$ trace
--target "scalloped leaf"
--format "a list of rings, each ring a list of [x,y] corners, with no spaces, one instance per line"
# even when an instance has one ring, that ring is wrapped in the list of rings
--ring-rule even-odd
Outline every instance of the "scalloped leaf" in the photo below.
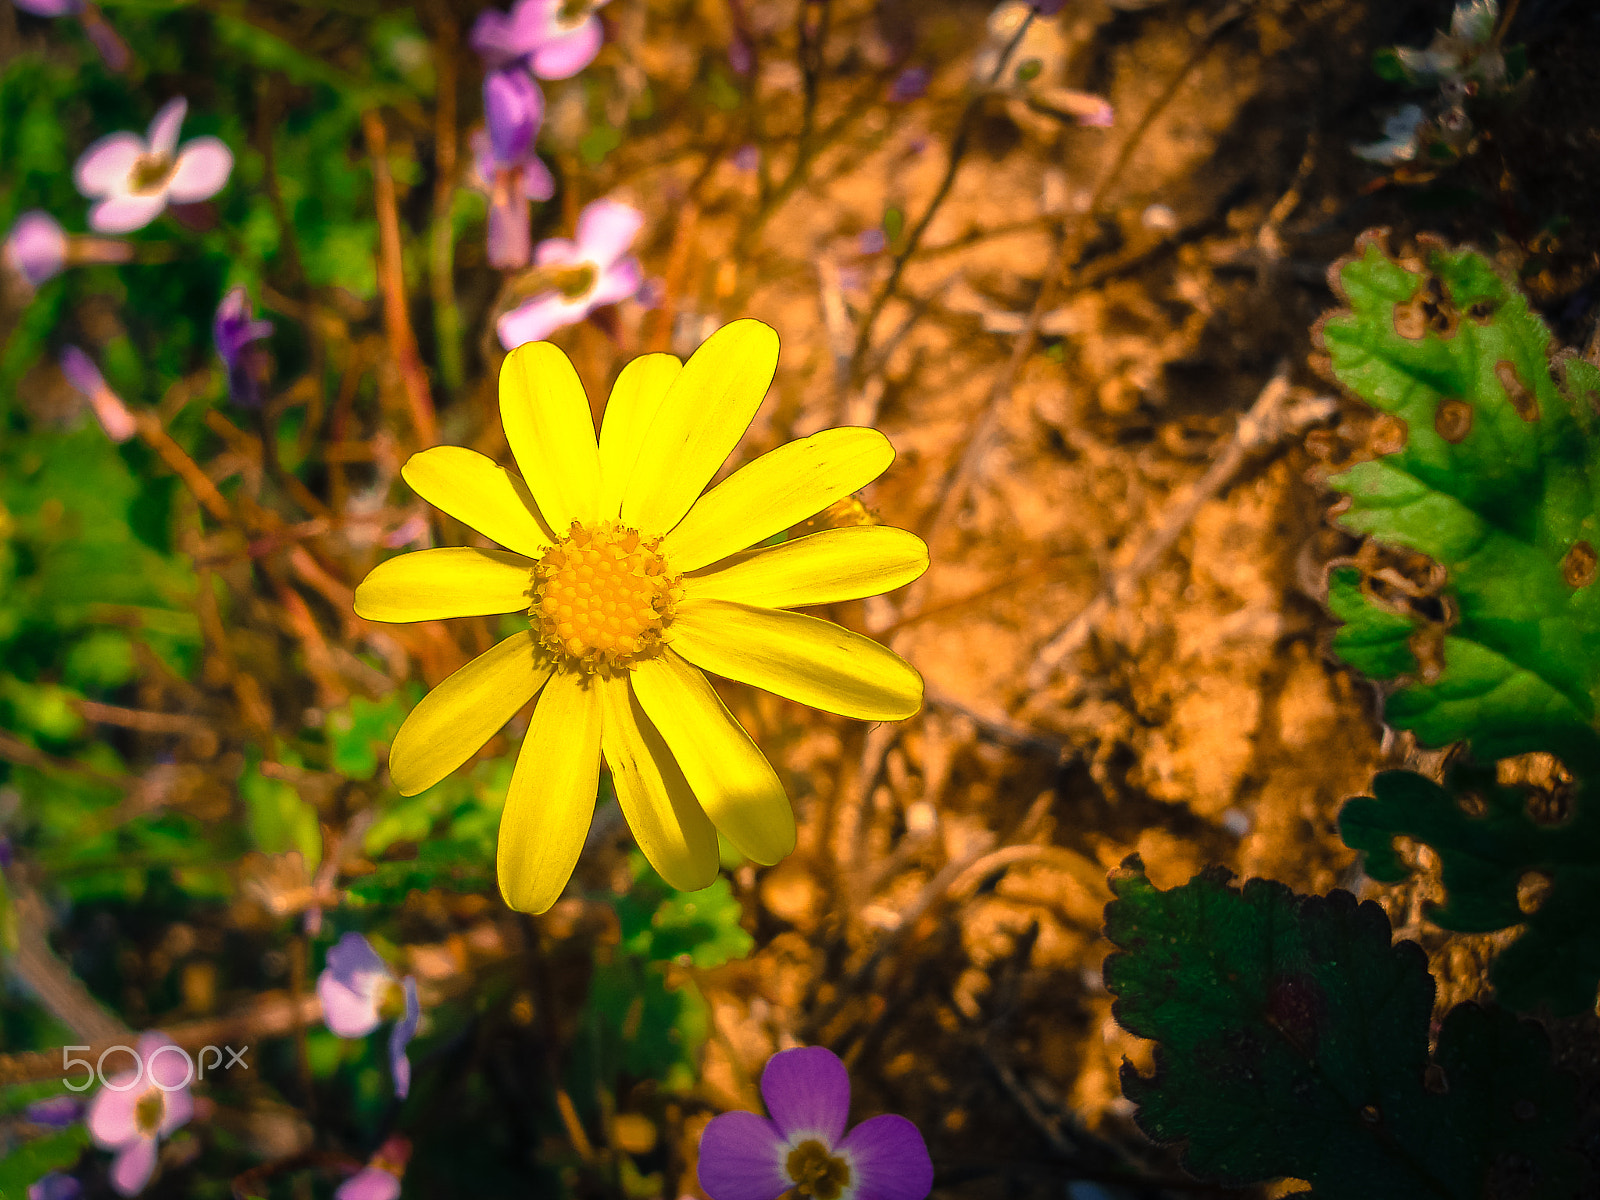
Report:
[[[1581,786],[1571,798],[1572,814],[1558,825],[1533,821],[1523,792],[1496,784],[1494,769],[1464,762],[1452,769],[1445,787],[1410,771],[1385,771],[1374,779],[1371,796],[1353,799],[1340,811],[1339,828],[1346,845],[1365,853],[1364,869],[1375,880],[1393,884],[1411,873],[1393,846],[1398,835],[1426,842],[1438,856],[1447,903],[1429,907],[1427,917],[1442,928],[1464,932],[1488,932],[1526,923],[1520,938],[1497,956],[1489,973],[1500,1001],[1518,1010],[1546,1009],[1554,1016],[1569,1016],[1592,1010],[1600,984],[1600,929],[1593,917],[1600,908],[1600,821]],[[1532,872],[1546,879],[1549,888],[1534,911],[1525,914],[1518,901],[1519,884]],[[1468,797],[1472,812],[1457,797]]]
[[[1366,595],[1357,605],[1344,578],[1335,597],[1350,628],[1339,648],[1359,670],[1402,684],[1387,700],[1386,720],[1432,746],[1470,739],[1479,757],[1493,758],[1537,750],[1600,761],[1600,739],[1593,729],[1600,689],[1600,589],[1594,586],[1600,559],[1600,419],[1596,412],[1600,372],[1574,355],[1552,357],[1550,333],[1515,288],[1480,253],[1425,241],[1416,260],[1397,261],[1369,234],[1334,273],[1347,307],[1326,317],[1318,333],[1339,382],[1392,419],[1383,439],[1400,447],[1333,477],[1330,484],[1350,497],[1339,523],[1352,531],[1428,555],[1445,569],[1444,595],[1454,615],[1439,648],[1442,669],[1425,674],[1397,648],[1400,617]]]
[[[1377,903],[1358,904],[1346,891],[1303,898],[1276,881],[1254,879],[1235,889],[1227,872],[1215,868],[1168,892],[1154,887],[1135,855],[1112,878],[1105,933],[1117,948],[1104,965],[1116,1017],[1131,1033],[1157,1041],[1155,1073],[1147,1078],[1125,1062],[1121,1081],[1143,1131],[1158,1143],[1184,1143],[1184,1166],[1199,1177],[1234,1185],[1288,1176],[1310,1181],[1319,1200],[1356,1200],[1406,1196],[1474,1200],[1488,1195],[1569,1196],[1582,1178],[1583,1161],[1565,1148],[1576,1126],[1576,1080],[1552,1068],[1544,1031],[1499,1009],[1460,1005],[1446,1016],[1430,1063],[1429,1024],[1435,990],[1422,950],[1413,942],[1392,943],[1389,921]],[[1511,1176],[1527,1191],[1506,1188]]]

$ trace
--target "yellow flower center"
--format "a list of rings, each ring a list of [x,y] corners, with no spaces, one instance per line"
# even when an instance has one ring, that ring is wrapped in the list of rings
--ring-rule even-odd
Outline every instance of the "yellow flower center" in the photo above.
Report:
[[[134,1112],[135,1126],[138,1132],[144,1135],[151,1136],[157,1133],[165,1114],[165,1105],[163,1093],[158,1089],[151,1089],[143,1094],[136,1102]]]
[[[809,1138],[794,1148],[788,1156],[786,1165],[790,1177],[794,1180],[796,1193],[803,1197],[814,1197],[818,1200],[836,1200],[851,1183],[851,1172],[847,1163],[840,1158],[833,1156],[821,1142]]]
[[[591,530],[575,520],[568,534],[538,560],[534,570],[532,615],[544,648],[567,659],[569,666],[592,673],[627,668],[658,653],[681,592],[681,577],[671,575],[657,539],[646,539],[637,531],[606,520]]]
[[[401,985],[393,981],[386,981],[378,995],[377,1012],[380,1020],[385,1023],[397,1021],[404,1016],[406,1007],[405,993]]]
[[[584,295],[594,287],[598,273],[597,269],[592,263],[581,263],[570,267],[556,268],[551,271],[553,287],[568,299],[575,299]]]
[[[136,160],[130,172],[129,185],[134,193],[147,193],[158,189],[173,172],[175,165],[173,158],[166,154],[144,154]]]

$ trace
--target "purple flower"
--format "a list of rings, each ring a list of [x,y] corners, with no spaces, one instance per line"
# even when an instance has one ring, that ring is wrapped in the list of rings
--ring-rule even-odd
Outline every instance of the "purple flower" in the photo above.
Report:
[[[887,247],[887,237],[883,229],[874,227],[861,232],[857,239],[859,252],[864,255],[873,255],[881,252]]]
[[[482,13],[474,24],[469,41],[491,71],[520,64],[542,79],[564,79],[576,74],[594,59],[602,43],[603,29],[594,13],[606,0],[516,0],[508,14],[491,9]]]
[[[31,210],[18,218],[6,238],[3,251],[5,262],[35,287],[57,275],[64,266],[68,239],[57,221],[42,210]]]
[[[98,369],[86,353],[76,346],[68,345],[63,348],[59,362],[62,372],[75,389],[86,398],[108,437],[119,443],[129,440],[137,430],[136,419],[123,402],[109,387]]]
[[[745,173],[753,173],[758,170],[761,159],[761,155],[759,147],[753,143],[745,143],[735,153],[733,157],[733,163],[736,169]]]
[[[95,1144],[114,1153],[111,1175],[112,1186],[123,1196],[135,1195],[147,1185],[156,1167],[158,1142],[189,1121],[194,1113],[189,1087],[195,1068],[187,1053],[161,1033],[152,1031],[140,1036],[137,1051],[138,1070],[125,1072],[111,1078],[91,1102],[86,1122]]]
[[[401,1135],[396,1135],[387,1140],[366,1166],[339,1186],[335,1194],[335,1200],[397,1200],[401,1190],[401,1182],[411,1150],[410,1141]]]
[[[391,971],[364,936],[348,932],[327,952],[326,967],[317,980],[317,990],[323,1006],[324,1020],[329,1030],[342,1038],[363,1038],[384,1022],[393,1022],[389,1040],[389,1054],[397,1098],[408,1095],[411,1071],[405,1048],[415,1035],[421,1017],[415,977],[409,975],[402,981]]]
[[[25,1111],[26,1119],[33,1124],[59,1129],[67,1128],[83,1118],[83,1103],[76,1097],[69,1094],[51,1097],[29,1104]]]
[[[890,87],[887,100],[892,103],[904,103],[921,97],[925,92],[932,75],[927,68],[919,66],[911,66],[900,72]]]
[[[1032,0],[1032,8],[1037,15],[1043,17],[1050,17],[1056,15],[1064,8],[1066,0]]]
[[[78,1200],[82,1191],[81,1185],[75,1178],[61,1173],[52,1171],[47,1173],[27,1188],[27,1200]]]
[[[866,1120],[845,1136],[850,1096],[849,1077],[837,1055],[819,1046],[778,1052],[768,1062],[759,1085],[772,1120],[747,1112],[729,1112],[713,1118],[702,1135],[699,1153],[699,1182],[711,1200],[774,1200],[796,1186],[800,1195],[827,1200],[923,1200],[932,1188],[933,1170],[926,1146],[916,1127],[903,1117],[889,1113]]]
[[[178,137],[187,106],[186,99],[177,96],[157,112],[144,138],[127,131],[100,137],[78,160],[73,174],[80,193],[99,200],[90,211],[89,224],[99,232],[120,233],[140,229],[161,213],[168,203],[192,203],[209,198],[223,187],[232,171],[233,155],[220,139],[210,136],[196,138],[178,148]]]
[[[489,72],[484,81],[485,135],[474,144],[477,171],[490,197],[487,240],[489,264],[498,269],[515,269],[527,266],[531,255],[530,201],[548,199],[554,192],[554,180],[535,152],[535,144],[543,113],[543,96],[535,80],[519,66]]]
[[[536,255],[537,277],[546,285],[529,300],[498,318],[497,331],[503,346],[509,351],[519,345],[544,339],[557,328],[583,320],[592,310],[635,295],[643,280],[637,259],[624,256],[642,224],[643,214],[627,205],[603,199],[587,205],[578,219],[576,242],[558,238],[541,241]]]
[[[246,288],[240,286],[232,289],[225,295],[216,312],[213,325],[215,346],[227,369],[230,399],[236,404],[254,408],[262,404],[262,386],[266,365],[264,348],[256,344],[272,334],[274,327],[271,321],[253,318],[253,308]]]
[[[37,16],[51,18],[78,14],[84,8],[84,0],[13,0],[15,7]]]

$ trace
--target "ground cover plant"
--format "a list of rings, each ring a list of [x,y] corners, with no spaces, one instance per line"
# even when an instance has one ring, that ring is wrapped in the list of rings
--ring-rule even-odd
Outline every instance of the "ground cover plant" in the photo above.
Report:
[[[1555,1197],[1600,1195],[1600,816],[1600,601],[1600,15],[1575,0],[518,0],[514,5],[16,0],[0,10],[0,1197],[861,1197]]]

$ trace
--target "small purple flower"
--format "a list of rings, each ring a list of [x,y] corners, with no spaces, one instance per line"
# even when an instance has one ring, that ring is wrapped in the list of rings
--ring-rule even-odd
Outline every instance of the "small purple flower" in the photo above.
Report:
[[[364,936],[353,932],[345,934],[328,952],[325,969],[317,980],[317,992],[322,1002],[325,1022],[330,1031],[342,1038],[363,1038],[384,1022],[393,1022],[389,1040],[389,1054],[397,1098],[404,1099],[408,1095],[411,1073],[406,1047],[415,1035],[421,1017],[415,977],[409,975],[402,981],[391,971]]]
[[[775,1200],[791,1189],[820,1200],[923,1200],[932,1189],[933,1169],[923,1137],[909,1120],[889,1113],[864,1121],[845,1136],[850,1097],[849,1077],[840,1059],[823,1047],[805,1047],[776,1053],[768,1062],[759,1085],[772,1120],[744,1111],[715,1116],[702,1135],[699,1153],[699,1182],[711,1200]]]
[[[18,217],[5,241],[3,253],[6,264],[22,275],[28,283],[36,287],[59,273],[65,264],[68,239],[58,222],[42,210],[31,210]]]
[[[642,283],[642,274],[636,257],[624,257],[644,220],[640,211],[619,202],[603,199],[587,205],[578,220],[576,241],[558,238],[541,241],[536,254],[537,276],[548,285],[523,304],[501,316],[496,324],[499,337],[507,351],[528,342],[542,340],[558,328],[581,321],[595,309],[635,295]]]
[[[761,155],[759,147],[753,143],[745,143],[734,153],[733,162],[736,169],[745,173],[754,173],[760,167]]]
[[[237,405],[255,408],[262,404],[262,386],[267,364],[264,348],[256,343],[271,336],[274,328],[272,322],[253,318],[253,308],[246,288],[240,286],[232,289],[225,295],[216,312],[213,325],[214,344],[227,369],[230,399]]]
[[[98,369],[86,353],[76,346],[68,345],[63,348],[59,361],[60,368],[72,386],[86,398],[108,437],[119,443],[129,440],[137,430],[136,419],[123,402],[109,387]]]
[[[130,1197],[145,1189],[155,1169],[159,1139],[168,1136],[191,1119],[194,1107],[189,1088],[195,1066],[186,1053],[162,1033],[152,1031],[140,1036],[137,1052],[140,1069],[113,1076],[91,1102],[86,1122],[95,1144],[114,1153],[111,1175],[112,1185],[119,1194]]]
[[[857,238],[859,252],[864,255],[873,255],[881,252],[887,247],[887,237],[883,229],[874,227],[861,232]]]
[[[904,103],[920,98],[925,92],[932,75],[927,68],[919,66],[911,66],[900,72],[895,79],[888,92],[888,100],[892,103]]]
[[[74,1177],[53,1171],[46,1174],[28,1187],[26,1200],[78,1200],[82,1192],[81,1185]]]
[[[1057,15],[1065,6],[1066,0],[1032,0],[1032,8],[1039,17],[1049,17]]]
[[[76,15],[84,9],[84,0],[13,0],[14,6],[33,15],[49,18]]]
[[[607,0],[516,0],[508,14],[491,9],[479,15],[468,40],[491,71],[522,64],[538,78],[559,79],[571,77],[588,65],[598,53],[603,37],[602,25],[594,13]]]
[[[543,96],[535,80],[524,70],[516,66],[490,72],[484,81],[485,135],[474,143],[476,169],[490,197],[487,240],[489,264],[498,269],[515,269],[527,266],[531,255],[531,200],[546,200],[554,193],[554,180],[534,149],[543,113]]]
[[[51,1097],[29,1104],[25,1111],[26,1119],[31,1123],[57,1129],[65,1129],[83,1118],[83,1102],[71,1094]]]
[[[79,159],[74,170],[75,183],[82,195],[99,200],[90,211],[89,223],[97,232],[127,233],[149,224],[170,203],[194,203],[211,197],[226,184],[233,164],[233,154],[219,138],[208,136],[193,139],[178,148],[178,138],[188,102],[179,96],[160,108],[144,137],[125,131],[98,138]]]

